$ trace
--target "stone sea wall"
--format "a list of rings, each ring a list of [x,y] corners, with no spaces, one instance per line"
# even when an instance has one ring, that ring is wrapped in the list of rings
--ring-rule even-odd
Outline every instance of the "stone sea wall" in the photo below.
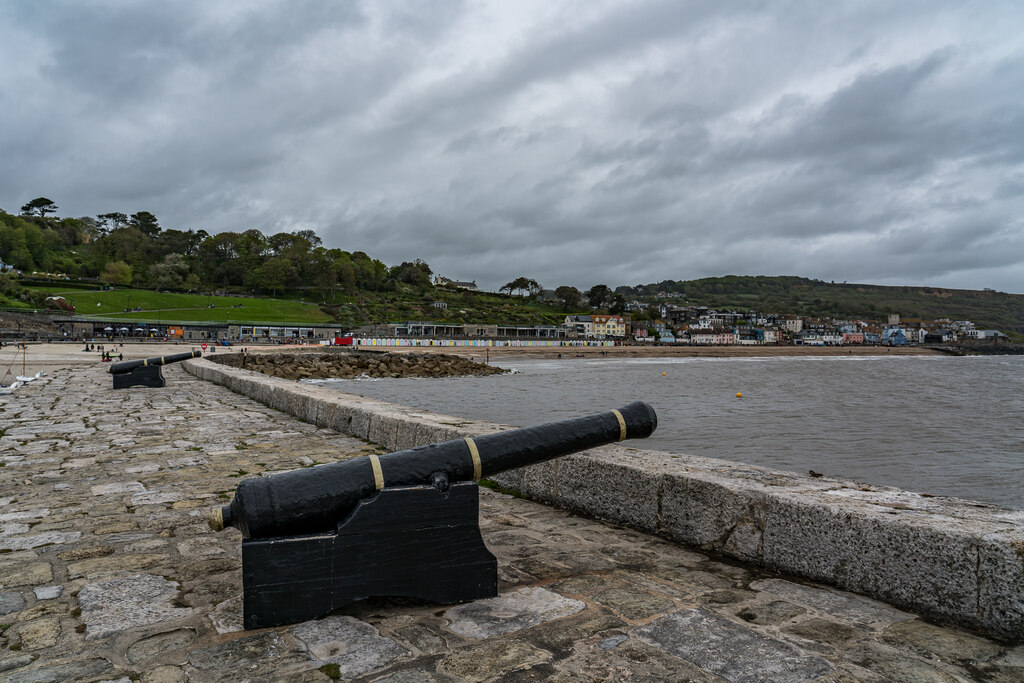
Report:
[[[829,478],[815,478],[738,463],[650,451],[615,444],[492,477],[499,485],[563,508],[660,535],[770,569],[861,593],[940,621],[958,624],[1008,642],[1024,642],[1024,511]],[[184,362],[187,371],[317,425],[378,443],[391,451],[445,440],[500,431],[506,426],[431,413],[213,363],[204,359]],[[616,406],[595,406],[595,411]]]

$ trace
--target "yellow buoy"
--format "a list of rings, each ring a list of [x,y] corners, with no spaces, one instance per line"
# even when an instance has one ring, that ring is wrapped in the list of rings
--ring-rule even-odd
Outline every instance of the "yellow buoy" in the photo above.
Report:
[[[666,372],[662,372],[662,375],[665,376],[668,374]]]
[[[738,392],[737,391],[736,397],[738,398],[742,398],[742,393]]]

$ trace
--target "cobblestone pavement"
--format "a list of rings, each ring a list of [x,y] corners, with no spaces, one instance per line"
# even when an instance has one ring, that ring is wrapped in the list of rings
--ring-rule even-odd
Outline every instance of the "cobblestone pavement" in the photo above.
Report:
[[[486,490],[481,495],[482,535],[499,562],[500,597],[452,607],[402,600],[369,600],[314,622],[250,632],[240,630],[240,535],[232,529],[215,535],[204,524],[207,512],[230,496],[239,478],[377,451],[375,447],[299,421],[169,367],[167,388],[114,391],[100,367],[60,371],[0,399],[0,679],[12,681],[155,681],[326,680],[338,677],[372,681],[771,681],[1024,681],[1024,647],[1009,648],[962,631],[930,625],[907,613],[858,596],[798,582],[718,560],[661,539]]]

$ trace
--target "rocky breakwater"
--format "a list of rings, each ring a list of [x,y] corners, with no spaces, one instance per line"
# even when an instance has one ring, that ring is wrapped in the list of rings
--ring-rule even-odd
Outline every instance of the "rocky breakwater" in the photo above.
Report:
[[[968,341],[957,344],[944,344],[931,347],[951,354],[961,356],[968,355],[1024,355],[1024,344],[1018,343],[984,341],[974,342]]]
[[[223,355],[208,359],[218,363],[250,370],[285,379],[351,379],[361,377],[388,377],[392,378],[425,377],[480,376],[504,373],[508,370],[476,362],[456,355],[429,353],[399,353],[368,351],[335,351],[310,353],[238,354]]]

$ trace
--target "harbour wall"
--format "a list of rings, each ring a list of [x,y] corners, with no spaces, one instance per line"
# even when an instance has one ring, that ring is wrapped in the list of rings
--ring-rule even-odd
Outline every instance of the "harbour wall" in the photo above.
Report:
[[[745,464],[645,450],[621,444],[603,447],[491,477],[500,486],[562,508],[646,531],[759,566],[866,595],[943,622],[961,625],[1007,642],[1024,642],[1024,511],[824,477],[814,478]],[[188,372],[313,424],[374,442],[389,450],[401,450],[431,443],[501,431],[509,426],[437,414],[344,393],[315,385],[280,379],[199,359],[182,363]],[[595,406],[595,412],[616,406]]]

